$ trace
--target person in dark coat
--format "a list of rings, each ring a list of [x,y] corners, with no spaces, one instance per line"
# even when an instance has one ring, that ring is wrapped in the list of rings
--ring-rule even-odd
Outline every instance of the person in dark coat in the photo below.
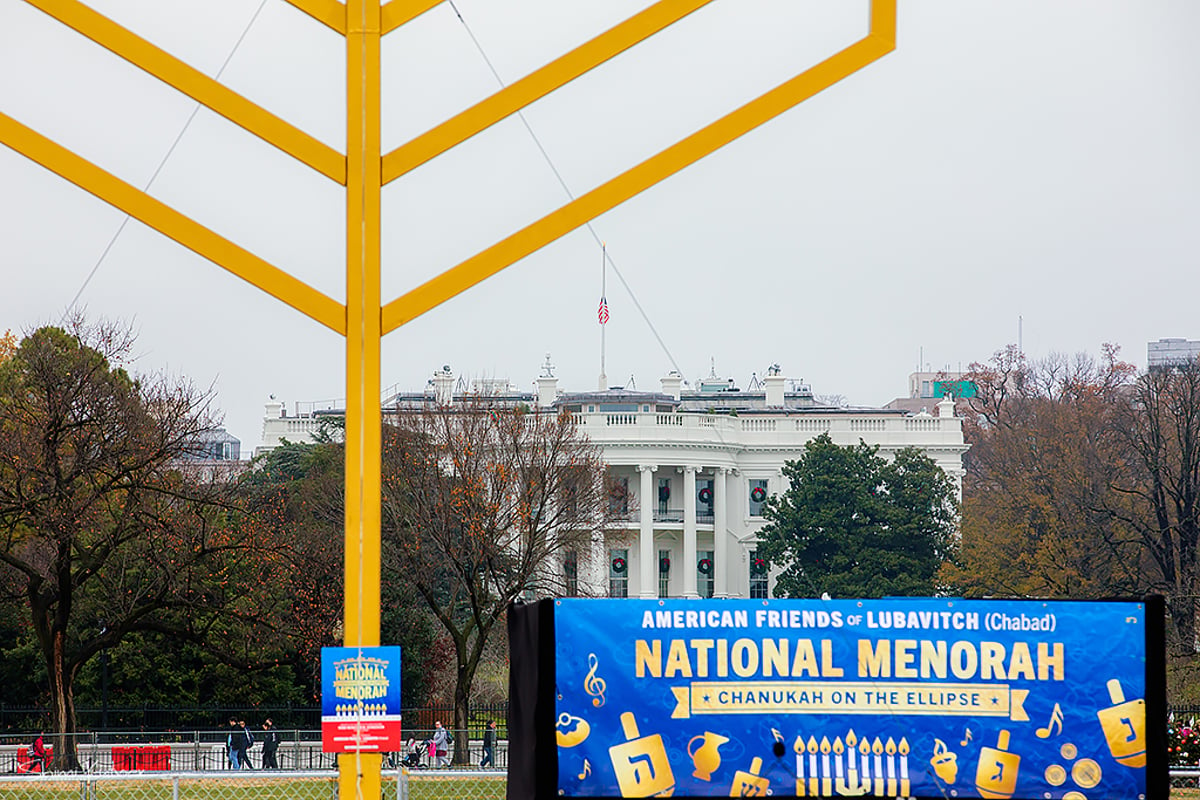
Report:
[[[239,720],[239,727],[242,738],[239,742],[239,755],[240,767],[244,769],[253,769],[249,754],[249,749],[253,746],[254,740],[251,731],[247,728],[245,720]]]
[[[240,761],[241,753],[244,749],[244,731],[239,728],[237,719],[232,716],[229,720],[229,731],[226,744],[230,769],[236,770],[241,768],[241,763]]]
[[[279,769],[276,757],[279,744],[279,736],[278,731],[274,729],[272,720],[268,718],[262,724],[263,731],[260,737],[263,746],[262,761],[261,765],[262,769]]]
[[[494,761],[494,751],[496,731],[496,723],[493,719],[488,724],[484,731],[482,749],[483,747],[483,756],[479,765],[481,769],[488,766],[495,766]]]

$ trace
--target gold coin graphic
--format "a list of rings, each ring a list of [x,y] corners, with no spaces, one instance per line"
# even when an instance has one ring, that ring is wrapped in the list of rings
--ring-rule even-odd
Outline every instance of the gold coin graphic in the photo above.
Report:
[[[1060,751],[1063,758],[1070,760],[1075,758],[1078,752],[1076,746],[1072,743],[1068,742],[1063,744]]]
[[[1065,768],[1057,764],[1052,764],[1046,768],[1044,775],[1046,782],[1052,786],[1056,787],[1061,785],[1065,782],[1067,775]]]
[[[1087,800],[1086,796],[1082,793],[1077,791],[1070,791],[1063,795],[1062,800]]]
[[[1101,768],[1097,762],[1089,758],[1079,759],[1073,766],[1071,773],[1073,779],[1076,784],[1085,789],[1092,788],[1098,785],[1102,776]]]

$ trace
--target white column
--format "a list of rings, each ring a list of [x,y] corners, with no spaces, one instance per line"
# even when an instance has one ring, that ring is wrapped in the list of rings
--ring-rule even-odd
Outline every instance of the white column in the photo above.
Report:
[[[655,577],[657,566],[654,550],[653,523],[653,474],[657,469],[657,465],[637,465],[640,476],[640,489],[639,570],[639,596],[643,598],[652,598],[657,596]]]
[[[585,572],[584,565],[580,565],[580,582],[581,588],[586,587],[597,596],[605,597],[609,595],[610,588],[608,583],[610,559],[604,531],[593,531]]]
[[[714,469],[714,525],[713,530],[714,552],[714,596],[722,598],[729,596],[728,575],[727,534],[726,530],[727,502],[726,468],[720,467]]]
[[[684,476],[684,524],[683,579],[683,597],[688,598],[699,598],[697,588],[697,566],[696,477],[697,468],[693,466],[686,466],[682,469]]]

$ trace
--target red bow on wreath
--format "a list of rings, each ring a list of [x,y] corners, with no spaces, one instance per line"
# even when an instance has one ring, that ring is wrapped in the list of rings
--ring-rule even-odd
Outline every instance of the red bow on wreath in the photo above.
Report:
[[[750,495],[752,500],[757,503],[761,503],[767,498],[767,492],[763,487],[759,486],[753,488]]]

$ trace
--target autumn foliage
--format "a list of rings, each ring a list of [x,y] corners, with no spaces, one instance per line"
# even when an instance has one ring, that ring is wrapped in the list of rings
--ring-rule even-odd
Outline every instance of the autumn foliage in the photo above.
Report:
[[[1193,363],[1142,374],[1118,358],[1117,348],[1106,346],[1101,358],[1055,356],[1030,364],[1015,347],[999,352],[988,365],[973,364],[971,377],[977,388],[964,424],[969,446],[964,492],[960,561],[942,571],[944,581],[967,595],[1094,598],[1162,593],[1167,599],[1177,652],[1186,656],[1194,651],[1196,599],[1200,592],[1196,555],[1200,525],[1200,366]]]
[[[602,536],[610,495],[600,454],[577,429],[569,413],[539,412],[478,398],[456,404],[398,411],[385,429],[383,456],[383,524],[385,576],[411,586],[453,641],[456,674],[454,730],[465,731],[472,682],[492,632],[512,602],[522,598],[560,594],[563,589],[562,555],[569,550],[587,553],[594,537]],[[455,763],[466,763],[465,736],[456,738]]]

